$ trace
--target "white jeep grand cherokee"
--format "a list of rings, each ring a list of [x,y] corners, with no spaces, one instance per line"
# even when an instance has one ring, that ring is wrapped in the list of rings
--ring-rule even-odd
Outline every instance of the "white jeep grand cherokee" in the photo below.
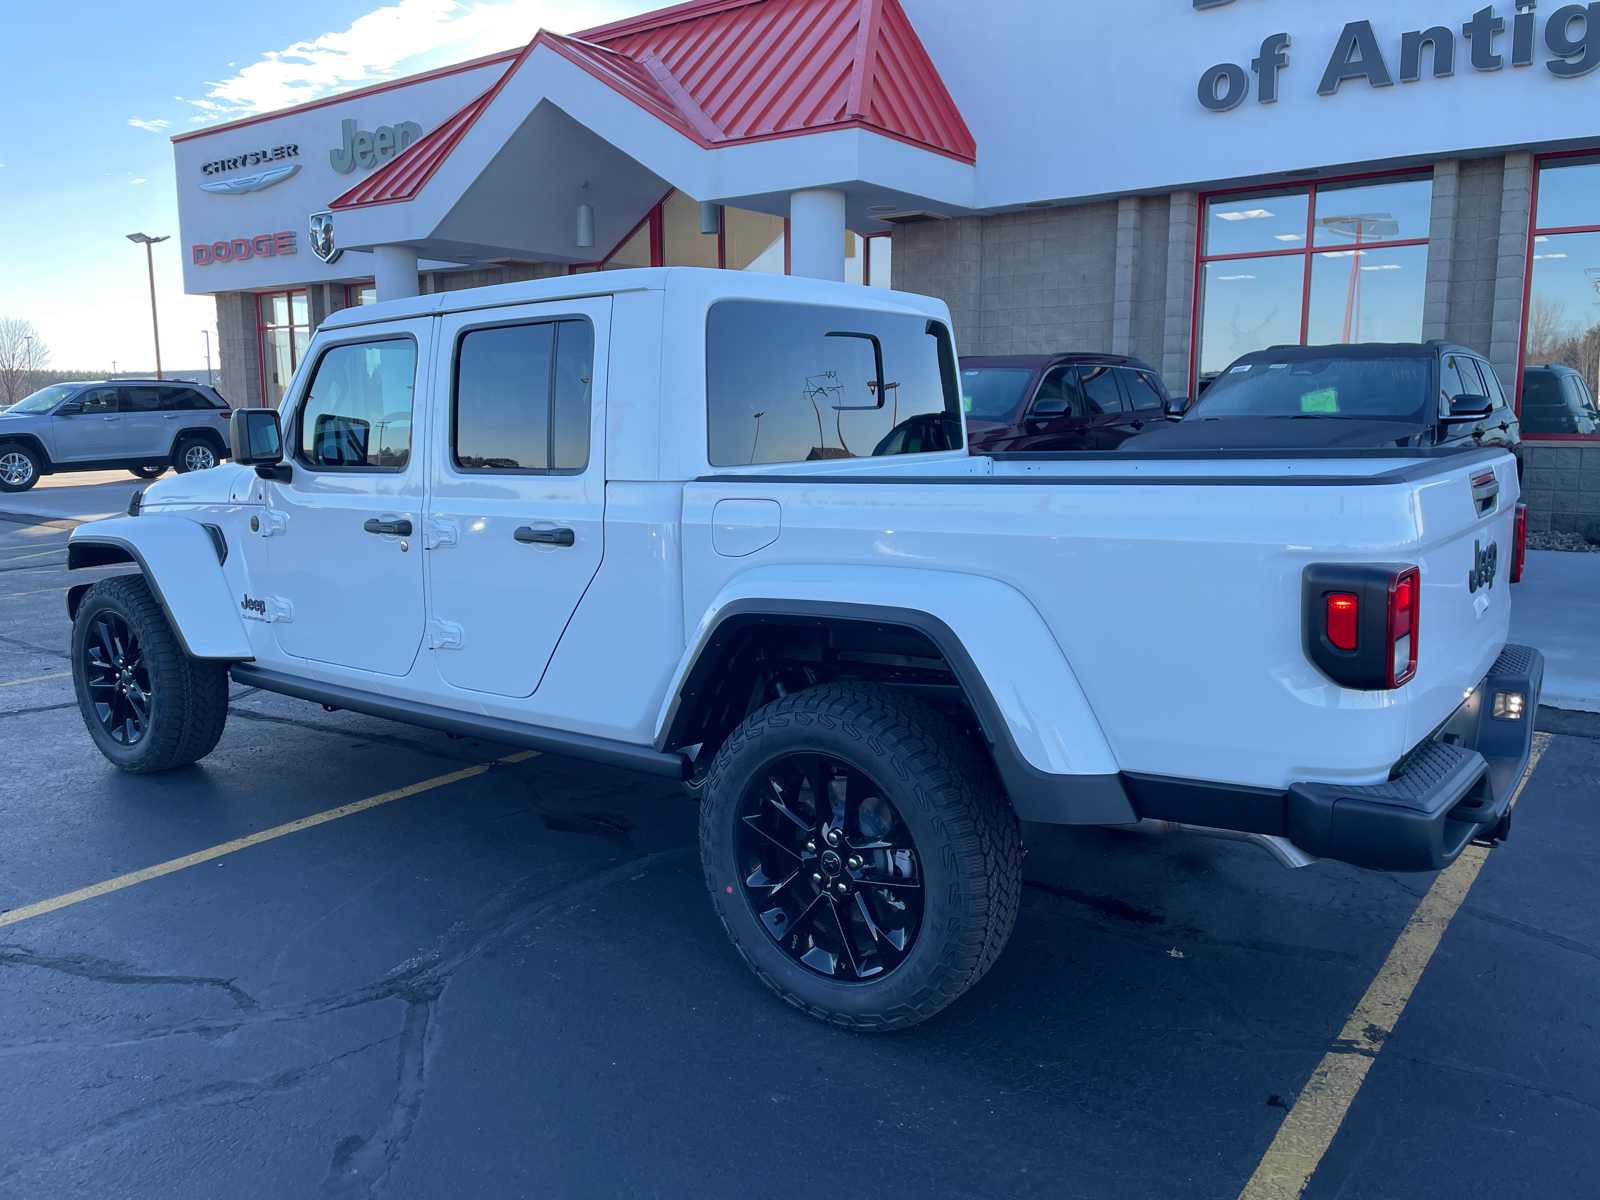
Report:
[[[904,1028],[948,1005],[987,970],[1007,940],[1018,907],[1022,821],[1124,826],[1155,822],[1256,841],[1292,866],[1323,856],[1384,870],[1437,870],[1473,839],[1505,836],[1510,795],[1528,759],[1543,660],[1505,641],[1519,536],[1515,462],[1504,450],[967,455],[948,311],[939,301],[843,284],[676,267],[595,274],[421,297],[335,313],[316,334],[280,410],[234,414],[234,465],[153,484],[127,517],[80,526],[69,547],[73,568],[129,561],[140,571],[70,590],[75,686],[90,735],[119,768],[148,773],[195,761],[215,747],[226,719],[228,679],[324,704],[667,776],[700,794],[703,866],[713,903],[745,960],[783,999],[814,1016],[857,1029]]]

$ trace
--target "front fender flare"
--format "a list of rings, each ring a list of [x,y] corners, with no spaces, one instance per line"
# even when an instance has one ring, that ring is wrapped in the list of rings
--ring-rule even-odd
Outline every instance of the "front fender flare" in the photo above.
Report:
[[[193,658],[237,661],[253,659],[254,652],[221,567],[213,535],[199,522],[178,515],[148,514],[135,518],[111,518],[76,527],[68,544],[68,570],[126,562],[137,564],[186,652]],[[69,608],[74,614],[82,592],[69,591]]]
[[[1138,820],[1121,781],[1118,764],[1069,663],[1039,612],[1019,591],[1000,581],[962,573],[909,568],[790,565],[755,568],[731,580],[707,606],[681,660],[657,722],[657,748],[669,737],[693,668],[723,622],[748,614],[823,616],[901,625],[919,630],[940,648],[971,702],[1018,815],[1026,820],[1096,824],[1130,823]]]

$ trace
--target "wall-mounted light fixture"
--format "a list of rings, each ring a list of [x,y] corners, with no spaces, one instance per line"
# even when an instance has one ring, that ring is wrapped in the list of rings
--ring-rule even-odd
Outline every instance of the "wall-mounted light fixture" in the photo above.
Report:
[[[583,185],[585,199],[577,208],[577,244],[579,248],[592,248],[596,245],[595,236],[595,224],[594,209],[586,200],[586,190],[588,186],[587,180]]]
[[[700,230],[703,235],[715,235],[721,233],[721,206],[713,202],[701,201],[700,206]]]

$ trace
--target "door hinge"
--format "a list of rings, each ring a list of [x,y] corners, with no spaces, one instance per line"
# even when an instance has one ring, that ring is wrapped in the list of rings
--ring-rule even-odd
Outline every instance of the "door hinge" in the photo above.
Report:
[[[269,537],[286,533],[287,523],[287,514],[283,512],[269,509],[259,514],[250,516],[250,527],[253,532],[257,533],[262,537]]]
[[[454,546],[458,544],[459,527],[453,522],[425,517],[423,524],[424,540],[424,549],[432,549],[444,546]]]
[[[269,602],[270,619],[274,622],[293,623],[293,607],[290,601],[281,597],[270,597]]]
[[[430,619],[427,624],[429,649],[462,649],[464,632],[462,625],[437,619]]]

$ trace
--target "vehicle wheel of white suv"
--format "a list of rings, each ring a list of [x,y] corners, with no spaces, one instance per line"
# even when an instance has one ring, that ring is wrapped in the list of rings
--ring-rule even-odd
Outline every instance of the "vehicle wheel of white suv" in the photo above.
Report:
[[[0,492],[12,493],[27,491],[39,480],[41,465],[38,455],[26,446],[15,444],[0,446]]]
[[[74,683],[80,710],[93,740],[108,760],[130,773],[153,773],[192,763],[210,753],[220,738],[227,718],[228,676],[226,663],[192,658],[184,651],[144,578],[137,575],[122,575],[98,582],[84,595],[74,621],[71,652]]]
[[[948,1005],[985,974],[1003,949],[1015,921],[1020,895],[1022,849],[1018,822],[988,760],[943,717],[905,693],[878,685],[838,683],[798,691],[753,713],[722,745],[708,774],[700,821],[701,857],[714,905],[732,941],[759,978],[792,1006],[828,1023],[863,1031],[893,1031],[920,1022]]]
[[[159,478],[169,467],[165,464],[158,465],[145,465],[129,467],[129,472],[138,478],[148,480]]]
[[[180,473],[209,469],[217,465],[219,458],[214,445],[208,439],[201,437],[191,437],[179,443],[173,457],[176,470]]]

